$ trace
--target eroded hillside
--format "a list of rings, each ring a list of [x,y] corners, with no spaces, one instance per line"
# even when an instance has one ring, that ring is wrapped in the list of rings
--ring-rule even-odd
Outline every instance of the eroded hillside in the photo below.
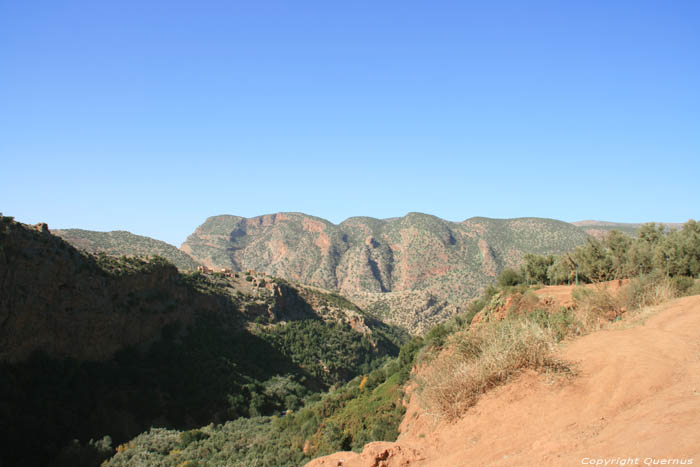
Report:
[[[528,218],[504,220],[483,218],[474,218],[458,223],[419,213],[411,213],[401,218],[381,220],[365,217],[354,217],[336,225],[322,219],[297,213],[281,213],[251,218],[228,216],[212,216],[192,234],[182,246],[182,250],[209,267],[263,271],[268,274],[337,291],[390,322],[420,334],[439,322],[465,308],[466,304],[505,267],[518,265],[526,253],[561,253],[585,242],[586,234],[573,225],[549,219]]]

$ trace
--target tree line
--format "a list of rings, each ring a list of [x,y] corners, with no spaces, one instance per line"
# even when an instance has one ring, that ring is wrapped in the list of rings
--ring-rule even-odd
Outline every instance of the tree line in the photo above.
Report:
[[[549,285],[572,284],[578,282],[596,282],[629,278],[653,273],[662,274],[668,277],[697,277],[700,273],[700,223],[690,219],[679,229],[671,230],[660,224],[650,223],[645,224],[638,230],[636,239],[613,229],[602,240],[590,236],[585,243],[571,252],[560,255],[542,255],[526,254],[523,263],[519,269],[508,268],[501,272],[497,280],[500,286],[510,286],[520,284],[545,284]]]

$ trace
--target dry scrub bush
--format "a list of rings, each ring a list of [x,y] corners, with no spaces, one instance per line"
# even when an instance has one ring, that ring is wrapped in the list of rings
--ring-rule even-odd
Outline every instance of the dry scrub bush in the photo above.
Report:
[[[512,318],[456,334],[452,340],[452,345],[430,364],[418,379],[421,397],[429,412],[437,416],[452,419],[459,417],[471,406],[475,404],[481,394],[494,387],[504,383],[511,377],[525,369],[542,369],[569,370],[567,365],[554,357],[552,351],[555,344],[555,339],[551,331],[530,320]]]
[[[700,295],[700,280],[693,280],[691,286],[687,289],[682,292],[686,295]]]
[[[671,281],[663,277],[652,275],[632,279],[620,294],[628,310],[638,309],[659,304],[676,297],[677,292]]]
[[[649,275],[631,279],[624,287],[615,292],[602,284],[598,284],[593,287],[578,287],[574,289],[572,295],[576,304],[575,314],[578,321],[582,323],[586,333],[600,329],[606,322],[615,320],[625,313],[636,311],[646,307],[657,305],[678,296],[677,288],[672,281],[661,275]]]
[[[575,304],[576,311],[575,312],[577,320],[581,322],[586,332],[600,328],[601,321],[610,321],[614,320],[626,311],[624,305],[619,293],[613,293],[603,284],[598,284],[591,288],[581,287],[577,287],[573,290],[572,294]]]
[[[539,298],[531,288],[524,291],[525,292],[513,294],[510,299],[510,305],[506,314],[527,312],[531,312],[538,308],[540,304]]]

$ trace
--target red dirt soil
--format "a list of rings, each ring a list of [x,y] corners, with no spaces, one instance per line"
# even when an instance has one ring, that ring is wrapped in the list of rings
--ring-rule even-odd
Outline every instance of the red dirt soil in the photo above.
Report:
[[[561,357],[576,363],[578,375],[570,380],[542,375],[532,371],[525,372],[511,382],[484,395],[478,403],[456,422],[437,421],[422,408],[417,394],[413,393],[397,442],[376,442],[366,445],[362,453],[341,452],[315,460],[306,465],[311,467],[330,466],[553,466],[594,465],[596,460],[609,461],[608,465],[624,465],[625,458],[633,458],[625,465],[675,465],[659,462],[668,459],[700,466],[700,295],[670,301],[648,318],[645,324],[625,328],[625,321],[609,329],[585,336],[567,343],[561,350]]]

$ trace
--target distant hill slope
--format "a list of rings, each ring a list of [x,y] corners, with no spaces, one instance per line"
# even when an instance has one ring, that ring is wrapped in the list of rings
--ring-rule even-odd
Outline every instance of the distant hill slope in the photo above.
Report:
[[[90,255],[51,234],[45,224],[29,226],[0,215],[0,415],[0,429],[7,435],[0,439],[0,465],[47,465],[65,447],[71,460],[81,453],[79,446],[67,446],[73,438],[86,442],[109,434],[117,445],[154,425],[183,429],[246,416],[278,414],[298,407],[306,396],[375,369],[389,355],[395,356],[407,333],[376,319],[345,298],[322,289],[302,286],[260,274],[183,273],[164,260]],[[85,465],[66,460],[55,465]]]
[[[639,229],[644,223],[621,223],[593,220],[585,220],[581,221],[572,222],[572,224],[578,226],[588,234],[597,238],[603,238],[610,230],[617,230],[629,236],[635,237]],[[677,229],[682,227],[683,223],[658,223],[670,229]]]
[[[180,248],[196,260],[213,268],[251,269],[284,278],[338,291],[392,323],[400,325],[414,333],[420,333],[463,307],[505,267],[518,265],[526,253],[558,253],[567,251],[583,243],[588,235],[576,226],[558,220],[534,218],[506,219],[473,218],[462,222],[450,222],[431,215],[411,213],[403,217],[382,220],[366,217],[353,217],[336,226],[323,219],[299,213],[280,213],[250,218],[227,215],[209,217]]]
[[[144,236],[136,235],[126,231],[120,231],[102,232],[78,229],[56,229],[51,232],[62,238],[77,248],[90,253],[104,252],[109,255],[118,256],[124,255],[153,256],[157,255],[165,258],[181,270],[194,270],[198,265],[191,257],[174,246],[159,240]]]

